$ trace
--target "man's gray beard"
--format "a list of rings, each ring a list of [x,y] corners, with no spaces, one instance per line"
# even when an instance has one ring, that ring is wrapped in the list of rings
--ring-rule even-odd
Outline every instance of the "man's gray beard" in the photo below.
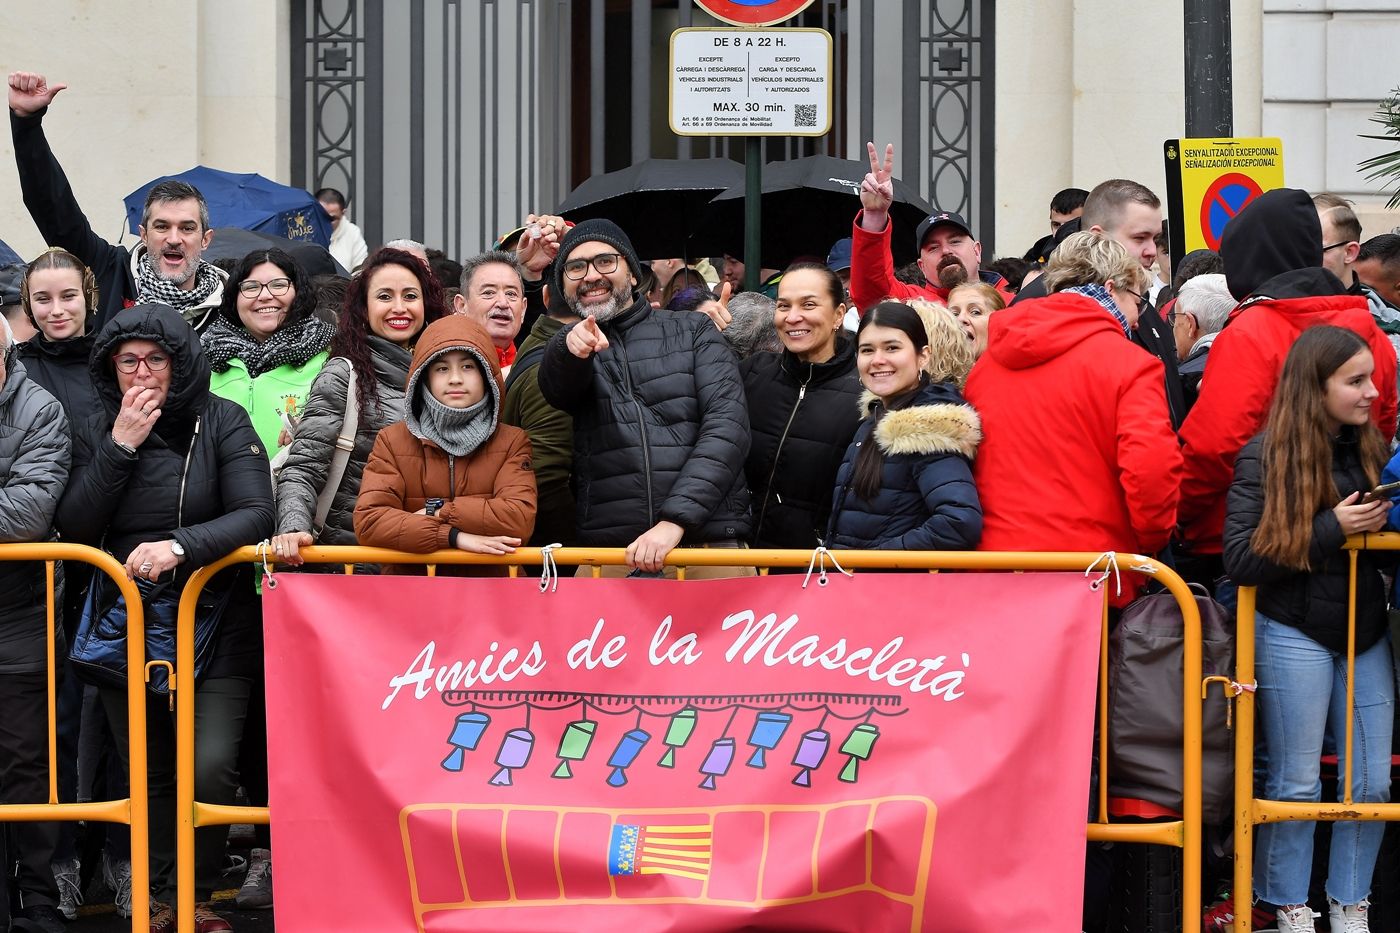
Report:
[[[581,318],[586,318],[591,314],[599,324],[617,317],[632,307],[632,297],[630,286],[624,285],[614,289],[610,294],[607,304],[584,307],[579,300],[577,293],[568,302],[573,312]]]
[[[968,279],[968,272],[960,261],[941,266],[937,271],[939,286],[945,289],[950,289],[966,283]]]
[[[166,275],[162,271],[160,265],[160,256],[148,251],[147,258],[151,271],[156,277],[179,287],[190,281],[197,274],[198,262],[191,262],[187,260],[185,273],[177,276]]]

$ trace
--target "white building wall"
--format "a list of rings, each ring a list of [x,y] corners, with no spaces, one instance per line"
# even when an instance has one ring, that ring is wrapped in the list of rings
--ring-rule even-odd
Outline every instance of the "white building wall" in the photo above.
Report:
[[[284,182],[288,180],[288,0],[46,0],[42,3],[0,2],[0,70],[36,71],[70,87],[57,96],[44,124],[50,143],[95,231],[113,241],[124,231],[122,197],[152,178],[203,164],[234,171],[255,171]],[[0,237],[27,259],[45,246],[22,203],[8,129],[0,135]]]

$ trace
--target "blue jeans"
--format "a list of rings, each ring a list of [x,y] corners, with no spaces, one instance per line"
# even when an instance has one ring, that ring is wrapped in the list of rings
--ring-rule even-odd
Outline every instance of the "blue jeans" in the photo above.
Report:
[[[1331,729],[1340,751],[1339,774],[1345,769],[1346,689],[1346,655],[1328,650],[1293,627],[1256,613],[1258,708],[1267,746],[1268,767],[1264,798],[1282,801],[1320,801],[1320,764],[1324,735]],[[1356,658],[1355,683],[1353,799],[1358,802],[1388,802],[1390,794],[1390,764],[1395,678],[1388,637],[1383,639]],[[1276,905],[1306,904],[1310,881],[1315,823],[1309,820],[1262,824],[1257,831],[1255,892],[1260,899]],[[1332,833],[1326,893],[1341,904],[1354,904],[1368,896],[1385,823],[1375,821],[1336,823]]]

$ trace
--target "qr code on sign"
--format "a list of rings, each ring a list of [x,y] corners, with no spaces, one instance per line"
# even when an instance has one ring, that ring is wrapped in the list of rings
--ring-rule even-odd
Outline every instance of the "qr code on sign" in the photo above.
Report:
[[[794,107],[794,125],[800,127],[815,127],[817,124],[817,114],[818,108],[816,104],[796,104]]]

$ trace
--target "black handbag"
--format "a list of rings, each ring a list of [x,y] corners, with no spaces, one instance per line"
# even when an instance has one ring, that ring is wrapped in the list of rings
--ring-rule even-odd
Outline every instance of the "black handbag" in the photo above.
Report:
[[[124,598],[105,574],[98,573],[92,582],[68,658],[80,680],[100,686],[125,687],[127,675],[127,609]],[[162,660],[174,663],[178,608],[182,589],[173,582],[156,582],[140,579],[136,581],[144,609],[145,655],[147,661]],[[207,586],[200,594],[196,610],[195,677],[199,677],[207,665],[231,591],[226,587],[213,591]],[[168,673],[164,666],[152,669],[148,689],[164,696],[169,692]]]

